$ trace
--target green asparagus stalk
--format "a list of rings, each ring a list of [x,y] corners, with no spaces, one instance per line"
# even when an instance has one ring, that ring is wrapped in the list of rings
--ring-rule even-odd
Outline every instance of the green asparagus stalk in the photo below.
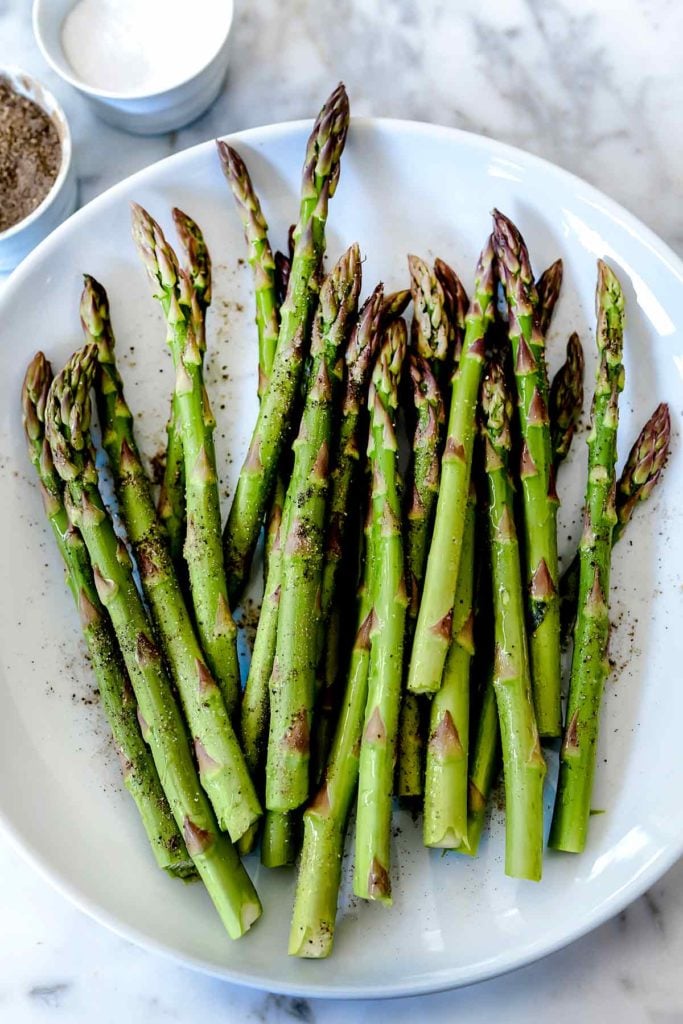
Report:
[[[410,648],[415,629],[439,484],[439,463],[445,420],[443,399],[432,369],[431,361],[413,349],[408,358],[408,373],[412,394],[412,405],[415,412],[404,514],[406,573],[409,602],[406,619],[406,649]],[[398,797],[417,797],[422,793],[423,747],[420,705],[416,694],[405,692],[402,701],[399,728],[396,787]],[[444,319],[442,315],[437,324],[445,328]]]
[[[258,395],[260,401],[268,386],[277,346],[279,326],[279,308],[285,297],[291,264],[288,258],[279,252],[275,259],[268,239],[268,226],[245,164],[239,154],[225,142],[218,141],[217,145],[222,167],[233,194],[243,226],[248,249],[248,261],[253,270],[258,341]],[[278,474],[267,518],[264,554],[264,593],[254,649],[240,709],[242,741],[250,770],[260,786],[263,780],[269,716],[269,682],[274,657],[280,588],[281,528],[286,488],[282,477]],[[282,829],[273,829],[273,820],[270,814],[265,827],[263,850],[276,849]]]
[[[314,740],[315,769],[322,770],[327,757],[338,701],[339,665],[343,660],[340,647],[342,641],[341,612],[344,558],[348,566],[357,501],[361,451],[365,442],[367,397],[370,376],[381,338],[382,326],[395,317],[394,311],[403,304],[405,293],[398,298],[391,296],[389,305],[385,300],[382,285],[378,285],[363,305],[345,351],[346,372],[338,430],[331,459],[330,485],[322,577],[320,621],[321,653],[318,666],[319,692]]]
[[[248,249],[248,261],[253,270],[256,302],[256,320],[258,336],[259,366],[258,394],[260,400],[268,386],[278,342],[279,325],[278,304],[276,290],[275,262],[267,233],[268,227],[246,166],[237,151],[223,141],[217,140],[217,147],[223,171],[232,191],[243,227]]]
[[[494,315],[493,247],[490,239],[479,259],[476,275],[474,297],[468,310],[463,351],[458,372],[453,383],[447,434],[441,469],[441,483],[436,510],[434,527],[410,662],[407,688],[416,693],[435,693],[440,688],[447,652],[450,645],[454,599],[460,559],[466,506],[468,497],[475,431],[475,415],[485,350],[485,337]]]
[[[323,621],[331,608],[337,588],[351,501],[360,455],[362,415],[367,403],[367,391],[371,369],[378,350],[381,326],[384,321],[383,304],[384,300],[382,286],[378,285],[364,304],[350,338],[345,354],[346,374],[342,399],[339,432],[331,465],[329,510],[324,563],[321,604]]]
[[[623,351],[624,298],[618,279],[603,261],[599,260],[596,298],[597,316],[596,341],[600,357],[593,400],[591,431],[588,438],[588,466],[583,533],[579,547],[580,574],[578,607],[565,731],[560,754],[560,771],[550,839],[552,848],[579,853],[585,848],[595,768],[600,709],[605,681],[609,672],[608,658],[610,569],[614,527],[618,520],[615,505],[618,410],[618,400],[624,384]]]
[[[126,401],[123,383],[116,364],[115,343],[106,292],[98,282],[86,274],[80,309],[85,338],[97,346],[96,393],[103,443],[112,471],[120,510],[137,563],[145,596],[151,610],[166,660],[178,692],[194,745],[201,782],[210,799],[220,825],[236,842],[260,816],[261,809],[245,760],[229,718],[221,692],[207,667],[179,584],[135,438],[132,413]]]
[[[505,373],[498,363],[491,363],[483,383],[482,402],[486,443],[486,471],[489,482],[489,518],[492,556],[495,650],[493,679],[502,743],[506,808],[506,873],[512,877],[540,881],[542,870],[543,828],[543,789],[546,767],[541,750],[531,691],[519,547],[514,522],[513,488],[509,473],[509,455],[511,446],[510,423],[513,407],[507,389]]]
[[[555,487],[548,413],[548,387],[544,339],[537,322],[538,296],[531,271],[527,249],[516,227],[498,211],[494,211],[494,242],[509,311],[508,332],[511,344],[518,398],[518,414],[522,443],[520,466],[524,528],[525,572],[529,627],[529,641],[533,694],[539,731],[542,736],[559,736],[561,729],[560,674],[559,580],[556,524],[558,503]]]
[[[270,385],[263,397],[247,456],[243,465],[224,534],[224,549],[230,599],[235,600],[241,593],[247,579],[253,553],[270,499],[281,454],[290,435],[292,414],[299,392],[311,320],[317,297],[324,249],[328,202],[333,195],[339,178],[341,153],[346,139],[349,115],[348,100],[344,87],[340,85],[321,109],[308,144],[303,172],[301,204],[287,297],[281,309],[281,322]]]
[[[184,572],[183,549],[186,528],[185,501],[185,480],[181,433],[176,408],[176,400],[171,398],[171,411],[167,425],[167,446],[164,473],[159,496],[158,511],[167,533],[173,561],[178,571]],[[195,331],[201,351],[205,351],[205,322],[206,312],[211,302],[211,260],[201,231],[196,223],[180,209],[174,207],[173,216],[177,231],[186,255],[187,269],[197,298]]]
[[[404,630],[407,601],[402,533],[398,453],[395,426],[399,382],[407,343],[407,333],[404,320],[397,320],[388,329],[373,372],[369,398],[370,422],[368,453],[372,474],[372,560],[378,567],[368,673],[368,690],[360,751],[353,890],[357,896],[391,905],[390,855],[391,821],[395,752],[402,687]]]
[[[425,394],[420,394],[418,380],[413,381],[414,403],[418,410],[415,434],[413,440],[413,456],[409,477],[408,495],[412,494],[412,501],[406,513],[406,550],[409,602],[406,626],[406,651],[410,653],[422,588],[439,481],[439,466],[446,415],[443,397],[446,382],[452,383],[461,355],[468,301],[463,286],[454,271],[442,260],[436,259],[433,276],[441,287],[443,297],[440,316],[438,305],[434,304],[432,317],[417,334],[425,334],[430,329],[437,338],[444,328],[447,334],[446,355],[442,374],[444,387],[439,388],[430,370],[421,387]],[[416,694],[405,691],[400,715],[397,767],[397,794],[404,798],[418,796],[422,791],[423,757],[424,742],[420,701]],[[413,274],[413,290],[419,293],[420,281],[425,284],[431,279],[425,267],[420,275]],[[433,424],[434,398],[438,406],[437,423]],[[437,370],[441,365],[432,357],[431,366]],[[418,295],[416,307],[424,307],[425,303]],[[434,346],[427,343],[422,349],[434,351]],[[428,377],[432,377],[433,385],[428,383]]]
[[[632,448],[617,486],[616,504],[617,518],[612,537],[613,546],[621,536],[637,504],[647,499],[661,477],[668,453],[670,429],[669,411],[667,405],[659,405],[647,422]],[[499,747],[499,731],[492,682],[488,681],[484,692],[472,756],[469,803],[468,836],[467,852],[476,855],[485,819],[487,806],[495,778]],[[568,638],[575,622],[579,583],[579,559],[577,555],[562,576],[560,583],[563,640]]]
[[[670,416],[667,404],[660,404],[646,423],[630,451],[617,485],[616,496],[617,521],[614,527],[612,538],[613,545],[620,539],[638,504],[648,499],[663,472],[669,452],[670,432]],[[573,630],[576,618],[579,593],[579,556],[578,551],[563,574],[560,583],[562,640],[565,645]]]
[[[117,537],[101,497],[90,436],[90,399],[97,356],[95,346],[88,346],[75,354],[50,388],[46,412],[46,432],[56,469],[65,484],[65,503],[70,522],[81,532],[92,564],[96,588],[112,622],[137,700],[143,735],[151,750],[169,805],[195,865],[229,934],[235,939],[245,933],[261,914],[261,906],[252,884],[228,838],[221,833],[194,766],[193,755],[151,627],[134,582],[131,562],[124,545]]]
[[[275,654],[278,612],[281,590],[282,527],[284,515],[284,494],[276,492],[270,516],[266,580],[252,656],[240,710],[242,743],[249,768],[259,785],[262,781],[267,743],[269,716],[269,682]]]
[[[312,364],[299,434],[294,444],[294,464],[286,501],[287,514],[283,532],[280,595],[278,611],[276,650],[270,682],[270,720],[266,774],[266,807],[272,811],[287,811],[297,809],[307,799],[309,786],[310,736],[319,645],[317,626],[323,566],[323,541],[329,482],[329,454],[333,425],[335,395],[341,378],[341,353],[351,323],[356,314],[361,278],[360,251],[354,244],[341,258],[323,283],[314,323],[311,350]]]
[[[539,329],[544,339],[550,327],[561,288],[563,276],[563,260],[558,259],[546,269],[536,283],[536,288],[538,295],[538,307]]]
[[[253,271],[258,342],[258,396],[260,401],[269,385],[279,334],[279,308],[286,292],[286,285],[281,299],[277,295],[278,285],[282,287],[285,260],[287,278],[291,268],[288,259],[280,254],[280,273],[268,239],[268,226],[247,168],[239,153],[225,142],[218,140],[217,147],[220,161],[237,206],[248,249],[247,259]],[[266,524],[265,569],[264,580],[265,590],[262,605],[263,627],[258,638],[241,705],[241,725],[243,742],[251,772],[260,777],[263,773],[269,709],[268,688],[274,650],[279,596],[279,580],[274,583],[277,574],[271,574],[270,590],[268,584],[268,567],[275,548],[274,558],[279,565],[280,547],[280,531],[284,498],[284,483],[278,475]]]
[[[409,470],[409,486],[407,490],[406,525],[406,561],[410,602],[409,619],[416,621],[427,559],[432,521],[439,489],[439,465],[440,443],[444,426],[444,408],[440,390],[428,360],[412,350],[408,362],[409,377],[415,411],[415,427],[412,439],[412,458]]]
[[[553,458],[555,471],[567,456],[583,409],[583,396],[584,357],[581,343],[577,334],[573,333],[568,340],[565,361],[553,379],[550,392],[549,409]]]
[[[187,274],[179,268],[175,253],[166,240],[160,227],[142,207],[133,204],[133,236],[156,296],[160,301],[167,323],[167,341],[171,350],[176,374],[174,401],[182,438],[186,487],[187,531],[184,550],[198,634],[212,675],[219,685],[231,719],[235,720],[241,689],[236,644],[236,627],[229,607],[221,544],[221,521],[214,441],[215,422],[203,380],[202,353],[196,335],[196,313],[192,310],[197,298]]]
[[[442,686],[431,702],[429,739],[426,756],[423,836],[426,847],[458,848],[467,840],[468,820],[468,773],[470,664],[473,653],[473,603],[476,500],[472,487],[467,507],[462,552],[454,608],[451,646],[447,655]]]
[[[135,700],[112,626],[98,595],[88,554],[79,531],[69,523],[63,499],[63,484],[54,467],[50,449],[45,438],[45,416],[48,393],[52,380],[52,369],[42,352],[38,352],[29,365],[22,390],[23,421],[30,458],[39,479],[45,512],[66,568],[66,580],[77,607],[104,711],[110,726],[121,765],[124,784],[135,802],[158,866],[173,876],[184,878],[196,873],[161,786],[152,756],[141,735]]]
[[[374,624],[373,597],[377,584],[372,535],[372,510],[369,506],[365,526],[365,558],[358,602],[357,628],[347,675],[344,695],[331,749],[321,786],[303,815],[303,841],[289,941],[289,954],[306,958],[323,958],[329,956],[333,947],[338,896],[341,879],[343,850],[349,813],[358,781],[359,752],[367,700],[368,673],[370,657],[370,636]]]

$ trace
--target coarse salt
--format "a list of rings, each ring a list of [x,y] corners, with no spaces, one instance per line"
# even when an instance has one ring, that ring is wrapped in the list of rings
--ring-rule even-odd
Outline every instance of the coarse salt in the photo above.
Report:
[[[85,85],[121,95],[153,94],[180,84],[209,63],[227,31],[231,6],[221,0],[194,0],[190,6],[185,0],[78,0],[65,18],[62,28],[62,46],[66,57],[74,72]]]

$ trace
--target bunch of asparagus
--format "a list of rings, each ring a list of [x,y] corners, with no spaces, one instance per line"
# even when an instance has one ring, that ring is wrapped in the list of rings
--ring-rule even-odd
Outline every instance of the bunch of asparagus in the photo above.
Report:
[[[550,383],[544,345],[562,284],[561,260],[534,280],[527,248],[516,226],[498,210],[475,271],[471,297],[448,264],[408,257],[409,288],[386,295],[380,282],[361,306],[361,252],[355,243],[324,273],[328,207],[337,185],[349,118],[348,100],[341,84],[322,107],[305,153],[300,208],[285,255],[273,252],[263,211],[242,157],[224,141],[217,151],[242,223],[253,277],[258,345],[258,415],[224,529],[221,517],[213,415],[203,377],[213,273],[200,226],[179,209],[173,211],[184,264],[147,210],[133,206],[133,237],[164,316],[175,372],[164,475],[157,502],[141,456],[119,369],[107,295],[98,281],[86,276],[80,312],[86,342],[56,378],[40,352],[28,368],[22,395],[25,432],[53,531],[63,559],[125,775],[159,865],[175,877],[201,876],[231,937],[245,933],[262,910],[241,858],[260,842],[262,863],[272,869],[300,862],[288,951],[301,957],[326,957],[332,949],[347,825],[355,806],[353,890],[362,899],[392,902],[391,828],[395,795],[422,809],[424,844],[476,855],[502,751],[506,812],[506,872],[515,878],[542,878],[545,739],[562,736],[561,769],[550,840],[557,849],[579,852],[586,842],[602,693],[607,670],[611,548],[662,475],[671,429],[666,406],[657,407],[615,479],[618,399],[623,386],[623,296],[616,275],[599,261],[596,336],[599,357],[589,438],[584,531],[575,560],[560,577],[557,543],[557,477],[582,415],[584,359],[578,336],[569,337],[566,360]],[[260,535],[264,535],[264,597],[247,677],[241,681],[232,609],[243,595]],[[126,541],[118,536],[103,498],[90,430],[92,390]],[[574,645],[567,711],[562,725],[560,654],[572,632]]]

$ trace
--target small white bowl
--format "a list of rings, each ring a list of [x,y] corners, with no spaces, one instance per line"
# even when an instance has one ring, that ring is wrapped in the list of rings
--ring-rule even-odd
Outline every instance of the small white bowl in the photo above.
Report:
[[[208,63],[193,74],[169,88],[151,93],[119,93],[92,87],[80,80],[67,60],[62,47],[61,35],[63,23],[75,0],[33,0],[33,30],[38,44],[46,60],[61,77],[86,97],[101,118],[116,127],[138,134],[159,134],[179,128],[191,122],[204,112],[218,96],[227,72],[229,41],[233,18],[233,0],[221,0],[227,19],[225,32],[217,41],[213,57]]]
[[[0,67],[0,79],[7,81],[13,90],[37,104],[49,117],[55,125],[61,144],[61,162],[57,176],[50,190],[41,202],[28,216],[0,233],[0,274],[12,270],[36,245],[73,212],[76,205],[76,182],[72,164],[72,147],[70,131],[64,112],[52,94],[36,79],[16,67]]]

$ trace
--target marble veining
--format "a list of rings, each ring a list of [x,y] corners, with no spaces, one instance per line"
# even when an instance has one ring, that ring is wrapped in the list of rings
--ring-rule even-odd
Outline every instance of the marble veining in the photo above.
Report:
[[[345,79],[355,113],[427,120],[480,132],[532,151],[586,178],[638,215],[678,251],[683,251],[683,133],[680,129],[683,89],[680,67],[683,9],[680,0],[471,0],[306,0],[237,2],[232,65],[223,95],[200,120],[180,131],[153,138],[133,138],[99,123],[80,97],[61,83],[45,66],[32,38],[28,0],[0,0],[0,38],[2,57],[40,76],[62,101],[71,122],[76,150],[79,203],[84,203],[120,179],[158,159],[213,136],[255,125],[311,115],[337,78]],[[557,1024],[618,1019],[623,1024],[683,1024],[683,863],[679,863],[650,892],[610,922],[572,946],[514,974],[466,990],[394,1003],[327,1003],[245,990],[192,972],[135,947],[97,925],[66,902],[0,836],[0,1022],[28,1024],[52,1020],[69,1024],[154,1024],[177,1021],[329,1024],[392,1021],[526,1022],[543,1014]]]

